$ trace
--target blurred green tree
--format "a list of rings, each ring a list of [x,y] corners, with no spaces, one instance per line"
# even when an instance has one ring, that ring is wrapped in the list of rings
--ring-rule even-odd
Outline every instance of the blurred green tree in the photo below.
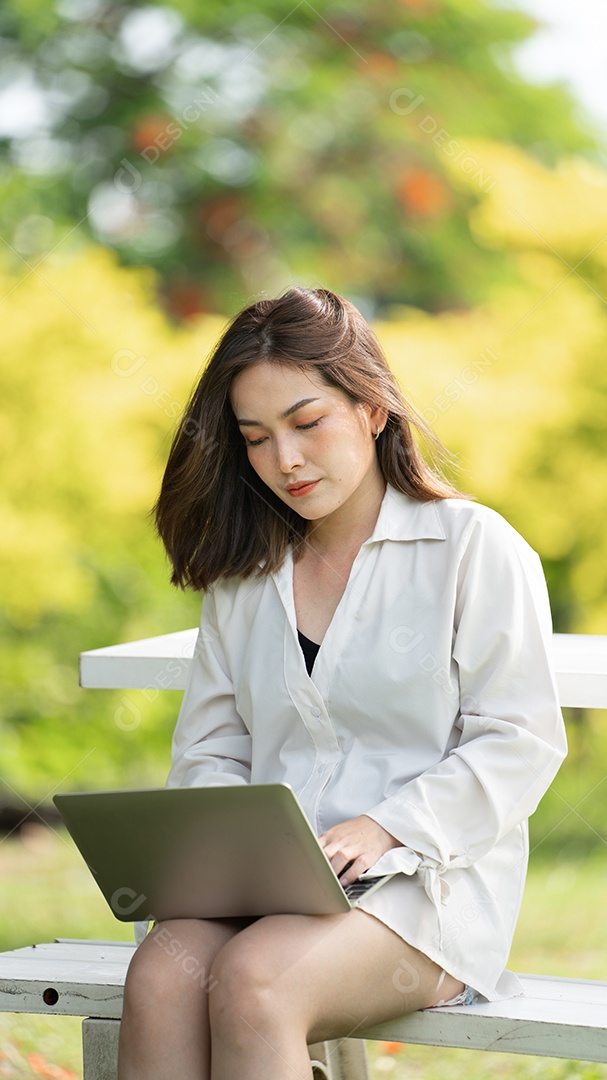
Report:
[[[18,260],[36,260],[75,229],[116,249],[125,264],[146,264],[158,269],[162,303],[178,319],[200,311],[235,310],[260,290],[274,292],[296,277],[324,284],[360,300],[368,314],[380,315],[393,303],[434,311],[471,307],[495,284],[516,279],[516,266],[507,250],[493,247],[470,228],[470,212],[496,182],[485,160],[470,150],[470,140],[483,136],[517,144],[550,167],[564,152],[593,152],[593,138],[581,130],[571,101],[564,89],[527,86],[513,68],[509,52],[534,29],[530,17],[478,0],[333,0],[303,1],[287,12],[279,0],[266,0],[253,11],[246,0],[225,3],[175,0],[168,6],[96,0],[5,0],[0,13],[3,171],[0,176],[0,229]],[[457,180],[472,175],[472,186]]]

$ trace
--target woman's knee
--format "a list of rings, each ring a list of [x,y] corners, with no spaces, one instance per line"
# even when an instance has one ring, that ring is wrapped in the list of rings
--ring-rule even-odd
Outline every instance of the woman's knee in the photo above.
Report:
[[[260,942],[244,935],[227,943],[216,955],[211,967],[212,991],[209,997],[209,1008],[212,1028],[218,1032],[227,1029],[232,1039],[237,1029],[242,1029],[244,1034],[264,1030],[279,1020],[281,1015],[293,1017],[288,988],[279,979],[276,957],[260,947]]]
[[[128,969],[125,986],[125,1011],[155,1009],[160,1006],[164,1012],[172,1006],[181,1009],[190,999],[196,1003],[212,988],[211,967],[216,953],[230,937],[228,929],[200,920],[175,920],[160,923],[155,926],[135,952]]]

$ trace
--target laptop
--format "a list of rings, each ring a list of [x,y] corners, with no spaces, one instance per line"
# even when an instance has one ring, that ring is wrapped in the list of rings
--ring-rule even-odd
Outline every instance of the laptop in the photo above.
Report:
[[[53,801],[116,918],[123,922],[183,918],[214,918],[284,913],[331,914],[349,911],[394,875],[358,879],[344,890],[289,784],[273,783],[184,788],[170,788],[57,794]]]

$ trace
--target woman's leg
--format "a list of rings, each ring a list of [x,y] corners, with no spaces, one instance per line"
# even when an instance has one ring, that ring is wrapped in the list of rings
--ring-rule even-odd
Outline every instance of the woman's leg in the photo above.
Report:
[[[306,1044],[348,1036],[357,1030],[448,999],[463,989],[463,984],[448,974],[439,983],[443,970],[369,913],[356,909],[344,914],[328,916],[278,915],[262,918],[230,940],[217,954],[210,973],[217,983],[209,999],[212,1048],[212,1080],[310,1080],[312,1074]]]
[[[162,922],[156,925],[136,951],[128,969],[125,987],[123,1016],[120,1028],[118,1080],[164,1080],[175,1077],[181,1080],[208,1080],[210,1073],[210,1044],[208,1018],[208,1000],[215,986],[210,968],[218,951],[240,930],[249,923],[249,919],[203,920],[186,919]]]

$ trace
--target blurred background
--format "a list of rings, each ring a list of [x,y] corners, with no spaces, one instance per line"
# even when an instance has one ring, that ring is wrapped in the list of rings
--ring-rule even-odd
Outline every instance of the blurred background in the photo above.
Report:
[[[201,597],[175,592],[149,517],[176,422],[194,382],[226,320],[247,303],[296,283],[343,292],[372,321],[404,390],[457,458],[456,483],[504,515],[540,553],[548,580],[556,632],[607,634],[607,367],[607,79],[603,57],[607,13],[600,0],[331,0],[132,3],[109,0],[4,0],[0,15],[0,441],[3,463],[0,542],[2,700],[0,704],[0,949],[63,936],[129,937],[129,929],[114,922],[70,842],[49,816],[55,790],[163,785],[180,695],[170,691],[81,691],[77,671],[79,651],[196,625]],[[597,977],[606,941],[600,914],[607,831],[607,717],[599,711],[566,710],[571,755],[532,821],[532,866],[513,962],[518,969]],[[28,1017],[0,1025],[0,1076],[78,1076],[75,1026]],[[439,1057],[454,1072],[533,1074],[533,1064],[449,1051]],[[440,1063],[422,1049],[402,1058],[385,1047],[373,1069],[432,1076]],[[542,1075],[606,1076],[607,1068],[542,1062]]]

